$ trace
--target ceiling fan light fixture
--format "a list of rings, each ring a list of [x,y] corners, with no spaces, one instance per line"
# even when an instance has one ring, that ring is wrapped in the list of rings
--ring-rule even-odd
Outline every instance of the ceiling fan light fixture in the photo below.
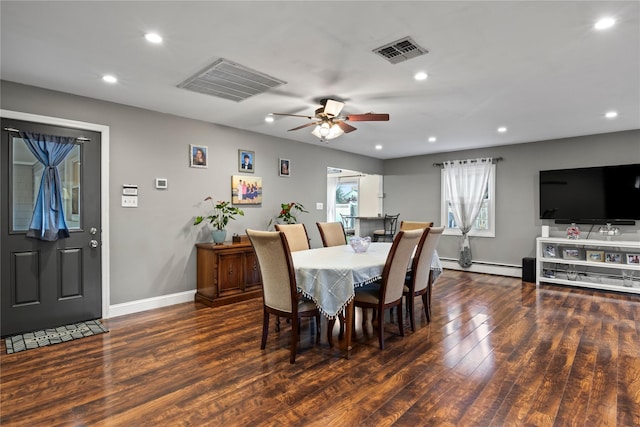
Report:
[[[312,132],[313,135],[322,140],[328,140],[336,138],[340,136],[344,133],[342,129],[336,124],[331,125],[326,122],[319,125],[317,125]]]

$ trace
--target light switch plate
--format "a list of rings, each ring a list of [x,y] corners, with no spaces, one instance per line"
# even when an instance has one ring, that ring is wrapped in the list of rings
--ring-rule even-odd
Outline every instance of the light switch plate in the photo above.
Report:
[[[323,208],[323,203],[319,202],[320,203],[316,203],[316,209],[318,210],[322,210]]]
[[[135,208],[139,207],[138,206],[138,197],[136,196],[131,196],[123,195],[122,198],[122,207]]]

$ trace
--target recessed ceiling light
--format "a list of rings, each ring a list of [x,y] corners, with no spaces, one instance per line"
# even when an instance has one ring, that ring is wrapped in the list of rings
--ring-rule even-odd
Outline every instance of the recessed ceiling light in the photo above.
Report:
[[[115,83],[117,82],[117,78],[115,76],[111,75],[104,75],[102,79],[106,82],[109,83]]]
[[[618,116],[618,113],[615,111],[610,111],[605,114],[605,117],[610,119],[614,118]]]
[[[500,127],[496,130],[501,133],[505,133],[507,130],[507,128],[503,126],[501,127]]]
[[[611,27],[615,24],[616,20],[610,17],[606,17],[599,20],[595,23],[594,28],[599,30],[606,29]]]
[[[162,43],[163,40],[161,36],[155,33],[149,33],[145,34],[145,39],[150,42],[155,44],[159,44]]]
[[[376,145],[375,148],[376,150],[380,150],[382,149],[382,145]]]
[[[425,80],[427,79],[428,75],[426,72],[420,71],[422,72],[419,72],[414,75],[414,79],[418,81]]]
[[[436,142],[437,138],[434,136],[432,136],[428,138],[428,142],[432,143]]]
[[[265,117],[265,122],[271,123],[274,122],[274,117],[271,115],[269,115]]]

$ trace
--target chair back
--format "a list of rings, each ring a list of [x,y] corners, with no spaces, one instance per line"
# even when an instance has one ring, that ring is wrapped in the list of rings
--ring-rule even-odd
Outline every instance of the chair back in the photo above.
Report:
[[[413,292],[425,289],[429,284],[430,278],[432,259],[441,236],[445,227],[431,227],[424,230],[423,234],[418,243],[415,255],[413,259],[412,270]]]
[[[272,232],[247,229],[246,233],[250,240],[257,258],[262,278],[264,305],[274,309],[290,313],[297,309],[295,273],[285,234],[277,231]]]
[[[307,232],[304,224],[276,224],[274,228],[278,231],[282,231],[286,236],[290,251],[293,252],[310,249],[309,241]]]
[[[404,221],[404,220],[400,222],[400,229],[401,231],[405,231],[417,229],[424,229],[428,227],[433,227],[434,222],[428,222],[408,221]]]
[[[346,245],[347,243],[344,228],[341,222],[317,222],[316,224],[320,233],[322,241],[324,247]]]
[[[393,241],[392,246],[386,260],[382,275],[382,279],[380,292],[381,298],[385,304],[402,299],[405,280],[410,261],[417,244],[423,234],[423,230],[411,230],[409,231],[400,231],[395,237]]]
[[[399,214],[393,215],[389,215],[385,214],[384,221],[384,234],[387,235],[391,236],[395,235],[397,227],[397,223],[399,216]]]
[[[341,216],[341,221],[345,230],[350,229],[354,229],[355,227],[355,216],[352,216],[340,214]]]

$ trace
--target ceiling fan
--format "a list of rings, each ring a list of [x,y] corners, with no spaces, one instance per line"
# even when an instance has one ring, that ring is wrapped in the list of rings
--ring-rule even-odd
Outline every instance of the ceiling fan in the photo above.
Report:
[[[293,131],[312,126],[317,126],[311,133],[322,140],[326,140],[333,139],[345,133],[351,132],[358,129],[345,122],[348,121],[389,121],[389,114],[376,114],[372,113],[360,114],[340,115],[345,103],[330,99],[322,99],[320,108],[316,109],[314,116],[301,115],[281,113],[269,113],[272,115],[298,117],[303,117],[313,121],[288,130]]]

